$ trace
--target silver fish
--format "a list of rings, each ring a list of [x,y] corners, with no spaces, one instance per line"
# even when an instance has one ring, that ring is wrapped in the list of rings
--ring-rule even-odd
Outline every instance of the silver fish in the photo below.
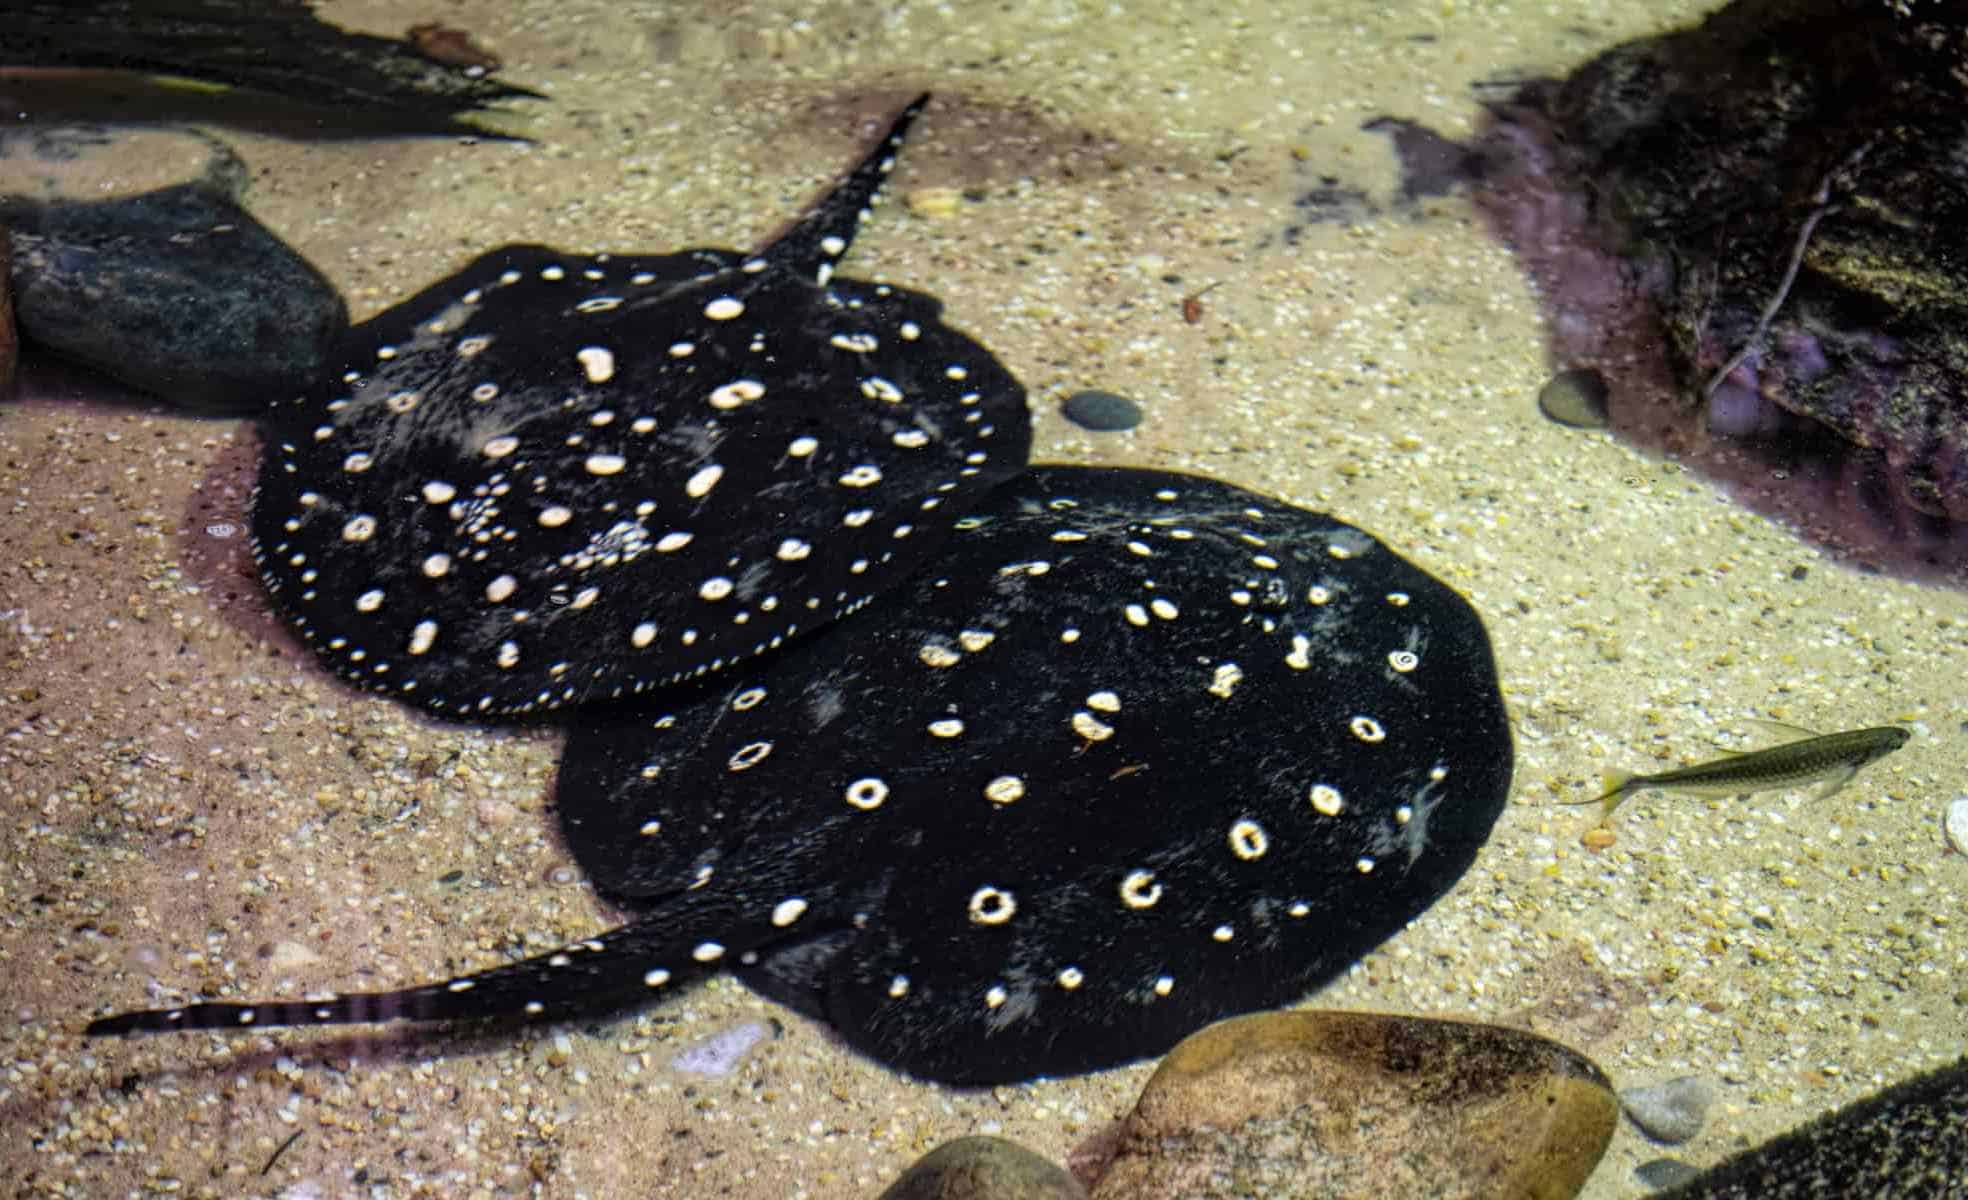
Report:
[[[1906,744],[1911,733],[1897,726],[1872,727],[1821,735],[1809,730],[1776,722],[1756,721],[1752,723],[1783,732],[1795,739],[1770,748],[1744,753],[1731,752],[1719,759],[1652,775],[1608,771],[1599,797],[1574,804],[1603,803],[1602,823],[1629,794],[1654,788],[1704,795],[1746,795],[1774,789],[1786,789],[1823,781],[1826,785],[1815,798],[1824,799],[1842,789],[1860,769]]]

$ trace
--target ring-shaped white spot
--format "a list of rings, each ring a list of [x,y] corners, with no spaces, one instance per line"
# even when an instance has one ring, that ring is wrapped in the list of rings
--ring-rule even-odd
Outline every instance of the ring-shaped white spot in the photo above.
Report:
[[[1325,816],[1337,816],[1344,810],[1344,798],[1339,790],[1327,784],[1319,783],[1310,788],[1308,797],[1314,810]]]
[[[1353,717],[1348,726],[1354,736],[1363,742],[1371,744],[1378,743],[1384,740],[1386,736],[1384,728],[1373,718],[1363,715]]]
[[[1137,910],[1149,908],[1158,903],[1163,894],[1163,888],[1156,880],[1152,871],[1138,869],[1126,875],[1119,886],[1119,894],[1124,906]]]
[[[1000,925],[1010,920],[1018,908],[1012,893],[987,885],[977,889],[972,895],[968,903],[969,919],[976,924],[990,926]]]
[[[890,789],[886,783],[880,779],[872,777],[865,777],[854,781],[847,786],[844,794],[847,804],[864,811],[870,811],[880,807],[888,797]]]
[[[1251,861],[1263,857],[1270,847],[1267,832],[1257,822],[1247,819],[1239,819],[1231,826],[1228,836],[1228,844],[1233,854],[1240,860]]]

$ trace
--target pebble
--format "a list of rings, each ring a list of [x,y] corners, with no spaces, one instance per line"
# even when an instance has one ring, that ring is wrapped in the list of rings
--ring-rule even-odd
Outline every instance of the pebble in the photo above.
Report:
[[[1699,1169],[1672,1158],[1663,1157],[1650,1160],[1635,1169],[1635,1176],[1644,1185],[1654,1190],[1664,1190],[1678,1186],[1698,1177],[1701,1173]]]
[[[1012,1141],[992,1136],[970,1136],[947,1142],[917,1160],[879,1196],[879,1200],[1085,1200],[1087,1192],[1065,1169]]]
[[[304,388],[328,368],[331,349],[348,327],[346,306],[327,278],[237,204],[244,168],[224,147],[190,134],[129,134],[81,128],[37,129],[33,136],[9,137],[0,164],[0,220],[11,230],[13,304],[20,342],[59,355],[196,413],[249,415]],[[148,182],[173,178],[166,186],[101,199],[101,179],[134,174]],[[143,158],[153,152],[164,159],[161,166]]]
[[[1517,1030],[1466,1022],[1354,1012],[1284,1011],[1236,1018],[1210,1026],[1181,1043],[1165,1058],[1122,1125],[1114,1156],[1092,1188],[1094,1200],[1156,1200],[1175,1197],[1420,1196],[1456,1195],[1570,1197],[1581,1188],[1611,1141],[1619,1106],[1607,1079],[1588,1059],[1555,1042]]]
[[[1561,372],[1545,384],[1538,396],[1539,408],[1547,418],[1564,425],[1580,428],[1605,428],[1609,422],[1607,403],[1608,388],[1603,376],[1596,369],[1578,368]]]
[[[1955,853],[1968,854],[1968,794],[1954,798],[1949,804],[1944,815],[1944,832],[1949,846]]]
[[[925,187],[912,190],[906,195],[906,204],[911,213],[917,216],[931,218],[943,218],[956,214],[961,206],[962,194],[958,189],[949,187]]]
[[[1713,1086],[1699,1076],[1690,1075],[1675,1078],[1655,1085],[1627,1089],[1619,1093],[1620,1104],[1636,1125],[1653,1140],[1666,1144],[1677,1144],[1695,1137],[1703,1126],[1708,1109],[1714,1098]]]
[[[1060,409],[1066,418],[1084,429],[1097,432],[1116,432],[1132,429],[1140,423],[1143,412],[1137,403],[1123,396],[1098,390],[1083,390],[1068,396]]]
[[[753,1021],[735,1026],[698,1041],[677,1054],[671,1061],[672,1068],[679,1071],[710,1076],[721,1076],[731,1073],[756,1044],[768,1038],[770,1032],[764,1023]]]

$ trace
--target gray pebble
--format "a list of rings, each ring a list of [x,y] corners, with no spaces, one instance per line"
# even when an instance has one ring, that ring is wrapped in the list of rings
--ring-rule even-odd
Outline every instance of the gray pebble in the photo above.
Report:
[[[1646,1162],[1635,1169],[1635,1175],[1643,1185],[1657,1191],[1670,1189],[1698,1177],[1701,1173],[1697,1168],[1675,1159],[1663,1157]]]
[[[1087,430],[1099,432],[1126,431],[1138,425],[1142,416],[1141,408],[1137,403],[1125,397],[1099,390],[1084,390],[1067,397],[1062,406],[1062,412],[1072,422]]]
[[[1539,394],[1538,405],[1545,416],[1558,423],[1579,428],[1604,428],[1608,423],[1608,388],[1603,376],[1592,368],[1579,368],[1561,372],[1544,385]]]
[[[1701,1076],[1682,1076],[1653,1086],[1627,1089],[1619,1093],[1619,1099],[1627,1114],[1646,1135],[1660,1143],[1675,1144],[1689,1140],[1700,1132],[1708,1109],[1714,1097],[1712,1088]]]

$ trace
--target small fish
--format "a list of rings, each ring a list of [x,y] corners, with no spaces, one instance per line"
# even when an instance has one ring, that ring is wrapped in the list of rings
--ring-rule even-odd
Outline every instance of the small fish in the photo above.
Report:
[[[1603,782],[1605,790],[1596,799],[1571,804],[1604,803],[1603,823],[1626,796],[1642,790],[1657,789],[1707,795],[1746,795],[1761,791],[1791,788],[1824,780],[1826,785],[1816,797],[1821,800],[1841,790],[1863,767],[1903,746],[1910,736],[1907,730],[1894,726],[1874,727],[1822,735],[1780,722],[1753,721],[1796,739],[1777,746],[1746,753],[1730,752],[1723,758],[1653,775],[1608,772]]]

